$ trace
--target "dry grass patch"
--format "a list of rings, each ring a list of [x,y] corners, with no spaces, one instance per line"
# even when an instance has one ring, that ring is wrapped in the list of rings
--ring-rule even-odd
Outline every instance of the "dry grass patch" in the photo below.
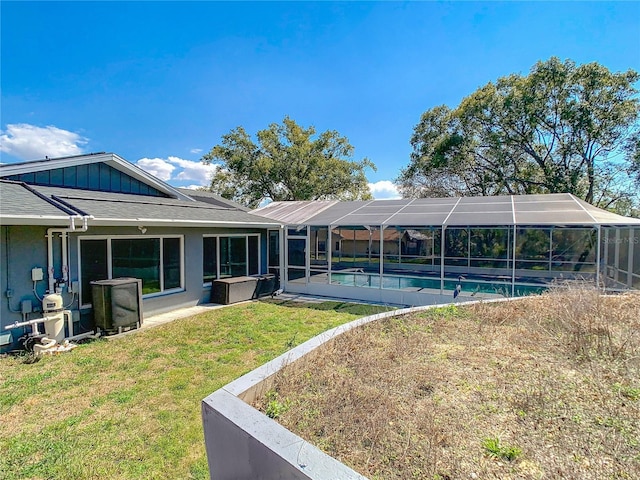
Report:
[[[293,431],[371,479],[537,478],[640,479],[640,293],[604,297],[591,289],[574,286],[540,296],[504,303],[442,308],[377,322],[347,333],[281,371],[273,389],[259,407]]]

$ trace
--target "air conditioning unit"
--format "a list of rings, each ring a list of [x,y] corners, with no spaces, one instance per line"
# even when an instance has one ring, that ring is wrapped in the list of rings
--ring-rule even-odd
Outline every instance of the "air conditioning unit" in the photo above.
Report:
[[[109,333],[118,333],[133,328],[139,328],[143,321],[142,308],[142,280],[133,278],[117,278],[91,282],[94,319],[96,327]]]

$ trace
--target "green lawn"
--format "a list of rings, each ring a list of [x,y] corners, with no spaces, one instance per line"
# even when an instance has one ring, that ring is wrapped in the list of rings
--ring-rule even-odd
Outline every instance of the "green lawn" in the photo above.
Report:
[[[82,345],[68,353],[44,357],[36,363],[26,363],[24,357],[0,357],[0,477],[4,480],[33,478],[62,479],[161,479],[208,478],[200,411],[201,400],[220,387],[313,336],[334,326],[386,309],[378,307],[330,302],[318,304],[299,304],[277,301],[260,301],[212,311],[112,340],[100,340]]]

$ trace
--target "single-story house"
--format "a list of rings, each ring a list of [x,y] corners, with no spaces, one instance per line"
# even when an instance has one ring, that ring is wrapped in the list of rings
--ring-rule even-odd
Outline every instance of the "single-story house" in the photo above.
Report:
[[[46,293],[59,292],[62,296],[64,309],[72,312],[73,332],[65,332],[68,338],[92,327],[92,281],[130,277],[142,279],[142,313],[148,315],[209,301],[212,279],[265,274],[279,265],[281,223],[251,213],[241,206],[210,193],[172,187],[113,153],[92,154],[0,165],[0,351],[14,348],[29,327],[6,329],[10,325],[42,317],[42,300]]]
[[[452,292],[459,300],[521,295],[542,290],[559,279],[586,279],[612,291],[640,287],[640,221],[601,210],[569,194],[356,201],[275,202],[251,211],[211,193],[172,187],[113,153],[92,154],[0,165],[0,352],[20,346],[19,339],[33,328],[28,322],[42,318],[45,295],[54,291],[61,295],[62,307],[66,313],[65,338],[94,329],[97,306],[93,303],[99,282],[117,282],[121,278],[135,278],[139,297],[137,304],[144,316],[210,301],[214,280],[276,273],[284,291],[408,305],[424,305],[450,301]]]

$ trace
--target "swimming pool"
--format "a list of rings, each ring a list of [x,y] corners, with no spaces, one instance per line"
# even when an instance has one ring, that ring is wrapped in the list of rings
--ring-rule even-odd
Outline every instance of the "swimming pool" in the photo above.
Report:
[[[444,279],[444,290],[452,292],[460,285],[462,294],[473,295],[480,293],[498,295],[511,297],[511,281],[491,281],[475,279],[465,279],[460,281],[456,279]],[[425,290],[440,291],[441,287],[440,278],[431,277],[427,278],[384,275],[382,279],[382,289],[410,290],[417,291]],[[331,284],[373,288],[380,288],[380,276],[376,274],[351,272],[347,273],[331,273]],[[542,285],[532,285],[515,283],[515,296],[521,296],[540,293],[548,288]]]

